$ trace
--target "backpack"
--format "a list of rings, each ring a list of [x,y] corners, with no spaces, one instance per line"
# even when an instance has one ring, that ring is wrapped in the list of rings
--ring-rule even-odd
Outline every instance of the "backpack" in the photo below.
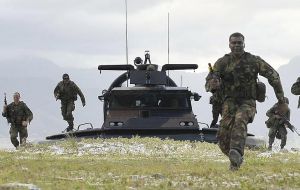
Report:
[[[266,85],[262,82],[258,81],[256,85],[256,100],[259,102],[263,102],[265,101],[266,93]]]

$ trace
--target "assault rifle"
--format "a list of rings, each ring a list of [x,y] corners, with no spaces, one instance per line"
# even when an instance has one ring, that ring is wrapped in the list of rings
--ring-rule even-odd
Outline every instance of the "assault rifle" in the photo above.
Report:
[[[7,104],[6,93],[4,93],[4,105],[7,106]]]
[[[209,62],[208,65],[209,72],[208,76],[206,78],[206,83],[205,85],[206,91],[210,91],[210,92],[214,93],[215,91],[220,89],[220,79],[216,74],[213,69],[211,64]]]
[[[280,116],[283,121],[283,122],[287,127],[288,128],[293,132],[294,132],[299,135],[297,136],[300,136],[300,134],[297,130],[290,122],[285,116]]]
[[[212,73],[213,71],[213,67],[212,69],[211,63],[208,63],[209,72]]]
[[[9,120],[7,116],[7,110],[6,111],[7,107],[7,104],[6,93],[4,93],[4,106],[6,107],[4,111],[3,109],[3,112],[6,112],[7,123],[8,122],[9,124]],[[3,114],[3,113],[2,112],[2,114]]]

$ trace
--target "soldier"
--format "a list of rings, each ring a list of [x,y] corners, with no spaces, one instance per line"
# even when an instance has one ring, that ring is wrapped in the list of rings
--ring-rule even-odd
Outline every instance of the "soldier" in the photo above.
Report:
[[[208,103],[212,104],[212,111],[213,119],[210,125],[210,128],[218,128],[218,125],[216,125],[218,121],[219,115],[222,115],[222,108],[223,100],[223,96],[221,92],[221,91],[217,90],[219,91],[214,92],[210,98],[210,102]]]
[[[300,95],[300,81],[300,77],[298,77],[297,81],[292,85],[291,92],[295,95]],[[300,96],[299,97],[298,104],[298,108],[300,108]]]
[[[243,161],[245,141],[247,136],[247,124],[253,121],[256,111],[256,101],[257,97],[260,97],[260,91],[257,92],[257,78],[259,74],[267,78],[269,83],[273,87],[279,104],[284,104],[284,94],[279,75],[271,66],[258,56],[256,56],[244,51],[245,44],[244,41],[244,36],[240,33],[232,33],[229,38],[229,48],[231,49],[231,53],[227,54],[218,60],[214,65],[213,70],[214,70],[213,74],[217,76],[221,81],[224,94],[224,100],[222,110],[222,118],[220,122],[220,127],[218,133],[218,144],[222,152],[229,157],[230,163],[230,170],[238,170]],[[213,87],[210,92],[215,90]]]
[[[269,139],[269,145],[268,149],[271,150],[272,150],[272,145],[275,139],[275,137],[282,140],[280,145],[282,150],[286,144],[287,136],[287,132],[284,120],[289,120],[290,118],[290,110],[287,106],[287,105],[289,102],[287,98],[285,98],[285,100],[286,104],[281,104],[275,103],[273,107],[272,108],[268,110],[266,114],[269,118],[266,122],[267,126],[269,129],[269,135],[268,133]]]
[[[220,126],[215,124],[217,124],[219,115],[222,115],[222,106],[224,97],[222,85],[220,78],[216,75],[215,75],[212,67],[210,63],[209,64],[209,73],[207,77],[206,78],[205,88],[207,92],[210,91],[211,91],[212,95],[210,98],[210,99],[209,103],[212,104],[212,111],[213,119],[210,125],[210,128],[217,128]]]
[[[65,119],[68,123],[68,127],[66,129],[67,132],[73,130],[74,125],[73,120],[74,122],[74,116],[73,118],[72,112],[75,108],[75,103],[74,103],[77,99],[77,95],[79,95],[80,96],[83,107],[85,106],[85,98],[79,87],[72,81],[70,79],[68,74],[63,74],[63,81],[59,82],[55,88],[54,91],[54,95],[56,99],[60,99],[61,101],[61,110],[64,121]]]
[[[2,116],[7,118],[7,121],[11,124],[10,131],[10,138],[13,145],[14,145],[17,149],[20,144],[22,145],[26,143],[26,140],[28,136],[27,126],[31,121],[33,119],[33,115],[31,111],[23,101],[20,101],[20,95],[17,91],[13,96],[14,101],[12,103],[8,105],[4,105],[3,109]],[[20,143],[18,140],[18,133],[20,138]]]

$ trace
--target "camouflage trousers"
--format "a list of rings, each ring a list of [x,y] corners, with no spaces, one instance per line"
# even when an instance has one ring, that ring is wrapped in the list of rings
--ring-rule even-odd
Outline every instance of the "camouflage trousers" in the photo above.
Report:
[[[282,149],[286,144],[287,138],[287,131],[284,125],[274,125],[270,127],[268,137],[269,135],[269,146],[272,146],[273,142],[274,142],[275,138],[276,137],[280,139],[281,139],[281,143],[280,145]]]
[[[18,147],[20,143],[21,145],[27,142],[26,141],[26,140],[28,136],[27,127],[25,127],[21,125],[16,125],[12,124],[10,128],[10,132],[9,130],[11,142],[15,147]],[[18,133],[20,138],[20,142],[19,144],[18,137]]]
[[[221,150],[224,154],[228,156],[230,149],[236,149],[243,157],[244,153],[244,148],[247,135],[247,124],[252,122],[254,118],[256,111],[256,105],[255,100],[242,100],[238,101],[238,102],[231,98],[227,98],[223,104],[222,114],[222,118],[220,122],[220,127],[217,136],[218,140],[218,144]]]
[[[61,112],[64,120],[66,120],[69,124],[72,123],[73,123],[74,119],[72,112],[75,110],[75,105],[74,101],[61,101]]]
[[[222,105],[220,104],[212,104],[212,113],[213,117],[212,124],[216,124],[218,121],[219,114],[220,116],[222,113]]]

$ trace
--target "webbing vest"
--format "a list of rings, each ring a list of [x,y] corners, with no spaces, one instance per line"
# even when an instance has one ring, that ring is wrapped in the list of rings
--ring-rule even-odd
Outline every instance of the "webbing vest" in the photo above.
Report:
[[[233,60],[232,56],[228,55],[225,56],[226,62],[224,70],[222,79],[225,84],[225,97],[230,97],[238,99],[257,99],[257,92],[256,94],[257,84],[258,66],[257,66],[255,57],[250,54],[245,52],[245,53],[241,58],[240,60]]]

